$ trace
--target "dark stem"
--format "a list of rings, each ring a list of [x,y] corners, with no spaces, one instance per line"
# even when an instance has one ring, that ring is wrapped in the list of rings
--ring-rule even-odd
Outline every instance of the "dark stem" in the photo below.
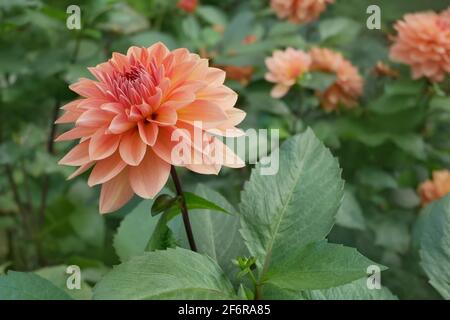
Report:
[[[185,229],[191,250],[195,252],[197,252],[197,248],[195,242],[191,226],[189,218],[188,211],[186,204],[185,198],[183,192],[180,181],[176,172],[175,166],[171,166],[171,175],[175,185],[176,192],[180,199],[181,211]]]
[[[54,155],[54,142],[56,131],[56,126],[55,121],[57,120],[59,111],[60,103],[58,98],[56,100],[53,111],[50,128],[46,147],[47,151],[50,155]],[[45,213],[47,202],[47,198],[50,185],[50,177],[46,174],[43,179],[41,198],[41,201],[39,211],[39,217],[38,219],[40,227],[44,224],[45,218]]]

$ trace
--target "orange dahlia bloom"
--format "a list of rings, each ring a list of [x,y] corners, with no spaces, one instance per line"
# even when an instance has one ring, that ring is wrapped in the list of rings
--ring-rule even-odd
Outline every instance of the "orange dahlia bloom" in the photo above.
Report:
[[[80,139],[79,143],[61,160],[60,164],[79,167],[70,178],[74,177],[93,167],[88,180],[90,186],[101,184],[100,212],[105,213],[117,210],[130,200],[134,193],[144,198],[152,198],[162,189],[168,178],[171,165],[183,166],[195,172],[206,174],[217,174],[222,166],[240,167],[245,164],[214,135],[234,136],[243,133],[234,127],[244,119],[246,113],[233,107],[237,99],[237,94],[224,85],[225,71],[208,66],[208,61],[184,49],[169,50],[160,42],[148,48],[131,47],[126,54],[114,53],[111,60],[89,69],[97,80],[82,79],[69,87],[82,97],[62,107],[65,111],[56,123],[74,123],[75,127],[59,136],[56,141]],[[201,135],[199,140],[195,135],[199,130]],[[183,150],[192,151],[185,154]]]
[[[405,15],[403,19],[395,24],[395,28],[398,33],[390,50],[390,57],[394,61],[406,64],[411,67],[413,80],[423,77],[429,78],[432,82],[440,82],[444,80],[446,74],[450,72],[450,9],[440,14],[431,11]]]
[[[435,200],[437,200],[443,197],[450,192],[450,170],[441,170],[439,171],[434,171],[432,175],[432,180],[428,180],[422,183],[419,187],[418,191],[422,200],[422,204],[425,205]]]
[[[334,2],[334,0],[271,0],[271,7],[277,14],[278,18],[283,19],[287,19],[294,23],[307,23],[316,20],[320,15],[325,10],[327,5]]]
[[[271,92],[271,96],[275,98],[280,98],[287,94],[289,90],[305,72],[308,72],[311,62],[310,56],[306,53],[300,50],[296,50],[292,48],[288,48],[284,51],[276,50],[273,55],[265,60],[268,71],[265,76],[265,80],[276,84]]]
[[[340,104],[348,108],[351,108],[357,105],[358,99],[363,93],[363,80],[355,66],[354,66],[339,53],[326,48],[312,48],[309,53],[312,60],[311,67],[311,71],[317,71],[336,74],[337,80],[327,89],[323,92],[317,92],[317,96],[318,96],[324,109],[329,111],[336,110]]]

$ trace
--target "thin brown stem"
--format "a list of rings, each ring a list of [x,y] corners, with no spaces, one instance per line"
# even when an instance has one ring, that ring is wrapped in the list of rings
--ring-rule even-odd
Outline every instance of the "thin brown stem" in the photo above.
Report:
[[[185,229],[190,247],[192,251],[197,252],[197,249],[191,226],[186,203],[183,191],[181,185],[180,181],[176,172],[175,166],[171,166],[171,175],[174,182],[175,187],[178,197],[179,195],[182,215],[183,220]]]

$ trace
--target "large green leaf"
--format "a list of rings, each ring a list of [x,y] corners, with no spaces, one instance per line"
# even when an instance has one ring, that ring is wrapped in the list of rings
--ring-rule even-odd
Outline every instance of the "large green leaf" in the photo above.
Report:
[[[253,170],[250,181],[246,183],[242,196],[242,201],[240,206],[242,218],[242,233],[251,254],[256,257],[261,278],[271,265],[275,265],[289,257],[300,248],[311,242],[324,239],[332,228],[336,214],[343,196],[343,182],[340,177],[341,171],[337,161],[319,140],[309,128],[305,133],[292,137],[280,147],[279,171],[276,175],[268,176],[261,176],[259,170],[260,164]]]
[[[284,259],[283,263],[279,263],[271,267],[264,277],[263,281],[273,284],[281,288],[295,290],[317,289],[332,288],[361,278],[367,276],[367,268],[375,263],[358,253],[355,248],[350,248],[340,245],[327,243],[326,240],[311,244],[299,250],[294,250],[291,257]]]
[[[231,299],[236,298],[233,287],[220,268],[211,258],[185,249],[178,248],[161,251],[147,252],[128,261],[116,267],[99,282],[94,289],[94,299],[128,299],[137,300],[160,299]]]
[[[129,260],[131,257],[142,254],[145,251],[154,230],[157,224],[159,217],[152,217],[150,210],[153,201],[142,201],[137,207],[124,218],[114,238],[114,247],[118,256],[122,262]]]
[[[422,233],[420,244],[420,250],[421,264],[429,278],[430,284],[446,299],[450,299],[450,194],[441,200],[433,203],[428,207],[425,213],[426,217],[423,223],[421,231]]]
[[[381,289],[369,289],[367,286],[367,279],[360,279],[350,283],[333,288],[316,290],[298,291],[283,289],[273,285],[267,285],[264,289],[264,298],[272,300],[397,300],[397,297],[391,293],[389,289],[385,287],[381,287]]]
[[[239,232],[240,224],[240,219],[234,207],[220,194],[205,185],[199,185],[194,193],[226,210],[229,214],[224,214],[217,209],[201,210],[193,210],[189,212],[192,227],[194,236],[199,252],[206,254],[218,262],[228,276],[232,278],[233,271],[237,271],[236,267],[232,264],[232,260],[239,256],[244,256],[248,255],[243,239]],[[187,248],[188,244],[186,234],[182,223],[178,223],[175,232],[180,242],[180,244]]]
[[[328,289],[307,291],[303,293],[308,299],[315,300],[397,300],[397,297],[391,293],[389,289],[385,287],[381,287],[381,289],[369,289],[367,286],[367,279],[360,279],[345,285],[340,286]]]
[[[43,278],[48,280],[54,284],[54,285],[63,290],[68,294],[75,299],[80,300],[90,300],[92,297],[92,291],[90,286],[85,282],[83,280],[84,277],[83,270],[81,270],[81,285],[80,289],[68,289],[67,284],[67,280],[71,274],[66,274],[67,266],[65,265],[61,265],[59,266],[55,266],[43,268],[38,270],[33,273],[35,273]]]
[[[5,275],[0,277],[0,300],[71,300],[71,297],[61,289],[56,286],[51,282],[33,273],[27,273],[10,271]]]

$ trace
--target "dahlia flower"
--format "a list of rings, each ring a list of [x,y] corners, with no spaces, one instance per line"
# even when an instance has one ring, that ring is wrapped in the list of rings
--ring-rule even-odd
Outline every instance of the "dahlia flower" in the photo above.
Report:
[[[323,11],[325,11],[327,5],[334,2],[334,0],[271,0],[271,7],[277,15],[279,19],[287,19],[291,22],[299,24],[302,23],[308,23],[317,19]]]
[[[356,106],[358,98],[362,95],[363,89],[363,80],[356,67],[355,67],[339,53],[326,48],[312,48],[309,53],[312,60],[311,67],[311,71],[317,71],[335,74],[337,78],[333,84],[323,92],[317,92],[317,96],[318,96],[324,109],[329,111],[336,110],[340,104],[348,108]]]
[[[441,170],[439,171],[434,171],[432,175],[432,180],[428,180],[424,182],[420,185],[418,190],[422,201],[422,204],[425,205],[435,200],[437,200],[443,197],[450,192],[450,170]]]
[[[434,82],[440,82],[444,80],[446,74],[450,72],[450,9],[440,14],[431,11],[405,15],[403,19],[395,24],[395,28],[398,33],[390,50],[390,56],[393,61],[406,64],[411,67],[412,75],[413,79],[425,77]]]
[[[274,52],[272,57],[266,58],[265,62],[268,70],[264,78],[268,81],[276,84],[271,92],[271,96],[275,98],[280,98],[287,94],[289,90],[305,72],[308,72],[311,62],[310,56],[306,53],[300,50],[296,50],[292,48],[288,48],[284,51],[278,50]]]
[[[201,174],[217,174],[222,166],[240,167],[245,164],[226,146],[215,135],[237,136],[243,133],[236,127],[244,118],[246,113],[233,107],[237,99],[237,94],[224,85],[225,71],[208,66],[208,61],[184,49],[169,50],[160,42],[148,48],[131,47],[126,54],[114,53],[109,61],[88,69],[97,80],[81,79],[69,87],[82,97],[61,107],[66,111],[55,123],[74,123],[75,127],[59,136],[56,141],[80,139],[78,144],[61,160],[60,164],[80,167],[68,178],[72,178],[93,167],[88,180],[89,187],[101,184],[100,213],[107,213],[119,209],[136,194],[143,198],[153,198],[166,183],[172,165],[182,166]],[[195,136],[196,132],[201,132],[200,140]]]

